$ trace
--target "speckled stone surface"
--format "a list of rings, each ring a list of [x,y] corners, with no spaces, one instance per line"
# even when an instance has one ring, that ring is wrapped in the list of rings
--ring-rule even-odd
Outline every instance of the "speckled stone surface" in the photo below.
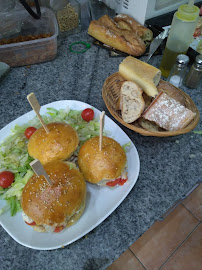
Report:
[[[117,209],[103,222],[87,235],[67,247],[51,251],[40,251],[27,248],[14,241],[4,230],[0,227],[0,245],[1,249],[0,258],[0,270],[9,269],[21,270],[25,269],[62,270],[66,269],[71,270],[94,270],[105,269],[116,259],[137,239],[184,194],[202,178],[202,135],[198,135],[191,132],[187,134],[174,137],[160,138],[142,136],[126,128],[115,121],[122,128],[135,144],[139,154],[141,165],[138,181],[130,193]],[[124,58],[120,57],[111,58],[106,50],[93,46],[86,52],[82,54],[74,54],[69,52],[68,47],[72,42],[81,41],[92,42],[91,38],[86,31],[66,39],[59,48],[57,58],[50,62],[25,67],[13,68],[0,84],[1,97],[0,102],[0,128],[32,109],[26,99],[27,94],[33,91],[42,105],[59,100],[79,100],[90,104],[101,110],[105,110],[107,115],[113,119],[107,110],[103,101],[101,92],[104,81],[109,75],[117,71],[120,63]],[[202,85],[197,89],[191,90],[181,87],[193,100],[202,114]],[[149,63],[159,68],[161,56],[154,56]],[[201,120],[195,130],[202,130]]]

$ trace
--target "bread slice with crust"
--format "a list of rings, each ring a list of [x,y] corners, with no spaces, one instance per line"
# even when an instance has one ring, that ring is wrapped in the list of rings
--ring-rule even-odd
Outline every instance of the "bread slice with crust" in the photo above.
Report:
[[[175,131],[181,129],[185,127],[192,121],[196,114],[190,110],[185,107],[177,101],[169,96],[164,92],[163,91],[159,93],[159,94],[152,102],[149,107],[145,110],[142,116],[144,118],[150,121],[152,121],[162,128],[169,131]]]
[[[138,86],[135,82],[130,81],[126,81],[122,83],[120,95],[120,107],[122,115],[123,120],[127,123],[131,123],[138,119],[141,115],[144,110],[145,106],[145,102],[142,96],[143,92],[142,88]]]

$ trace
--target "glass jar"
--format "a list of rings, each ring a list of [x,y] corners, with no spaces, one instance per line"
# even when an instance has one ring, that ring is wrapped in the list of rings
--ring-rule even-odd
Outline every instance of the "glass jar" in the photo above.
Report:
[[[187,55],[181,54],[177,56],[176,61],[176,62],[171,69],[170,73],[167,79],[167,81],[174,85],[174,86],[179,87],[181,86],[187,73],[187,66],[189,62],[189,57]]]
[[[194,64],[191,67],[186,79],[186,87],[191,88],[197,88],[199,84],[202,77],[202,55],[197,55],[199,56],[196,56]]]
[[[80,3],[79,3],[75,0],[50,0],[50,6],[54,12],[56,16],[58,22],[59,32],[59,37],[62,38],[68,35],[74,34],[80,32],[81,28],[80,21]]]

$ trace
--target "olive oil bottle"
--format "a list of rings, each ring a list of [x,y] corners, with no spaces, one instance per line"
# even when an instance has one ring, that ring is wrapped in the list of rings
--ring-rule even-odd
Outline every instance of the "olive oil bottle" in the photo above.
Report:
[[[193,0],[190,0],[188,4],[181,5],[175,13],[172,22],[171,27],[163,55],[161,64],[160,65],[160,69],[164,77],[168,77],[169,74],[172,67],[176,61],[176,57],[180,54],[186,54],[187,51],[192,40],[194,31],[196,27],[199,17],[199,8],[193,4]]]
[[[177,56],[180,54],[186,54],[186,50],[185,52],[177,52],[170,50],[166,47],[164,51],[163,57],[161,62],[160,69],[162,73],[163,76],[167,78],[169,75],[171,69],[176,60]]]

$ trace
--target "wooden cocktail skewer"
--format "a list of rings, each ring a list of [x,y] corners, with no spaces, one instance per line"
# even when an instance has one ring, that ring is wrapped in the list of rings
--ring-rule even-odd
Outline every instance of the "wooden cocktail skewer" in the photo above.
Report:
[[[33,160],[30,164],[30,165],[35,173],[36,173],[37,176],[39,176],[43,175],[50,186],[54,185],[53,184],[48,175],[44,169],[42,165],[38,159]]]
[[[35,112],[40,121],[46,132],[47,133],[49,133],[49,131],[41,116],[39,112],[40,112],[40,107],[41,109],[40,105],[33,92],[31,93],[27,96],[27,98],[31,106]]]
[[[99,142],[99,151],[103,150],[102,149],[102,145],[103,135],[104,123],[105,111],[102,111],[101,115],[100,116],[100,127]]]

